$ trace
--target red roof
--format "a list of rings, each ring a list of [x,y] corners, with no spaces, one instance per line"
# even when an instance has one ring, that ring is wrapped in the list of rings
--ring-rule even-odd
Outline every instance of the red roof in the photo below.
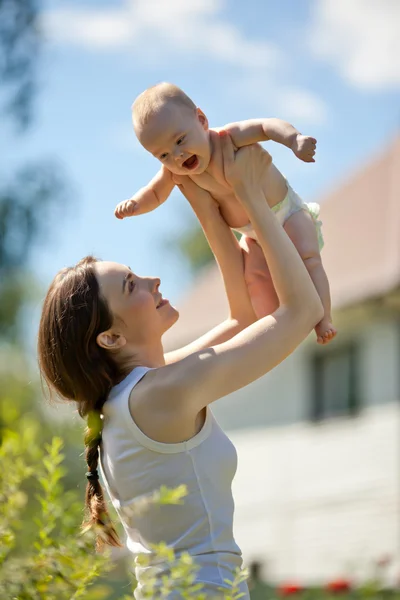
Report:
[[[334,309],[369,298],[382,295],[395,288],[400,284],[400,136],[379,156],[349,178],[347,182],[321,199],[321,217],[325,242],[322,257],[330,282]]]

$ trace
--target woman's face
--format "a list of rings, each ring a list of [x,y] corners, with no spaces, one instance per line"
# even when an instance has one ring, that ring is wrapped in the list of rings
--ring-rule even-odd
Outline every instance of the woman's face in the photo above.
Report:
[[[110,310],[114,318],[112,329],[115,334],[123,336],[128,344],[134,346],[142,346],[154,342],[159,342],[162,335],[177,321],[179,314],[176,309],[169,304],[168,300],[163,299],[159,289],[160,283],[159,278],[141,277],[134,274],[129,267],[113,262],[97,262],[94,267],[102,296],[106,299]]]

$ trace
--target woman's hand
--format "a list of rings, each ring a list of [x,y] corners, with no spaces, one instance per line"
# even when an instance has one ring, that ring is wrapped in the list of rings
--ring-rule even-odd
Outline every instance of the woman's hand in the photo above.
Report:
[[[228,133],[220,130],[219,135],[221,140],[224,168],[224,172],[226,181],[232,188],[235,194],[242,203],[246,202],[252,198],[258,198],[260,194],[261,188],[262,177],[271,162],[270,155],[264,151],[260,145],[254,144],[240,148],[237,152]]]

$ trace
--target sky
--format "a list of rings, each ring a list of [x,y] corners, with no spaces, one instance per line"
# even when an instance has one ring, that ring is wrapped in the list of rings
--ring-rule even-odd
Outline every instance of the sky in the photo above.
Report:
[[[159,275],[163,295],[176,303],[191,283],[186,261],[171,249],[171,243],[194,219],[181,193],[175,191],[166,203],[151,214],[120,221],[113,216],[114,206],[146,184],[160,166],[136,141],[131,124],[130,107],[135,97],[147,87],[162,80],[178,84],[208,116],[211,126],[254,117],[279,117],[292,123],[303,133],[318,138],[316,164],[303,164],[287,149],[271,142],[265,143],[277,165],[305,200],[317,201],[347,177],[355,168],[384,147],[399,132],[400,120],[400,2],[396,0],[169,0],[128,0],[66,1],[50,0],[44,2],[39,23],[45,39],[39,74],[41,90],[36,105],[36,122],[29,134],[10,144],[9,159],[16,162],[30,158],[49,157],[59,160],[70,184],[69,198],[62,216],[50,222],[50,237],[31,257],[31,268],[45,288],[58,270],[90,253],[131,266],[140,275]]]

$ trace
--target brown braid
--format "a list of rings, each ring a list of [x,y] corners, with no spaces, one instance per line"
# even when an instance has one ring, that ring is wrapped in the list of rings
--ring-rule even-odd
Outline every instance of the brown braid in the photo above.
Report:
[[[93,476],[88,481],[86,489],[85,501],[85,505],[88,512],[88,519],[83,523],[82,527],[84,531],[94,527],[98,533],[96,540],[96,545],[98,550],[102,549],[105,543],[114,546],[121,547],[118,535],[109,517],[102,489],[98,477],[98,463],[101,439],[102,423],[101,415],[99,411],[94,411],[88,414],[88,424],[85,437],[85,456],[88,467],[88,474]]]
[[[105,300],[101,295],[94,269],[95,257],[86,257],[74,267],[64,269],[58,273],[51,285],[45,299],[39,328],[38,345],[39,368],[50,392],[54,391],[64,399],[76,401],[81,418],[88,417],[88,425],[85,436],[86,458],[88,469],[88,482],[86,492],[86,505],[88,516],[83,525],[84,530],[95,527],[97,535],[97,548],[103,547],[105,543],[114,546],[122,546],[110,519],[97,472],[102,425],[101,410],[112,387],[122,379],[124,374],[108,352],[97,344],[97,337],[100,332],[106,331],[112,326],[113,318]]]

